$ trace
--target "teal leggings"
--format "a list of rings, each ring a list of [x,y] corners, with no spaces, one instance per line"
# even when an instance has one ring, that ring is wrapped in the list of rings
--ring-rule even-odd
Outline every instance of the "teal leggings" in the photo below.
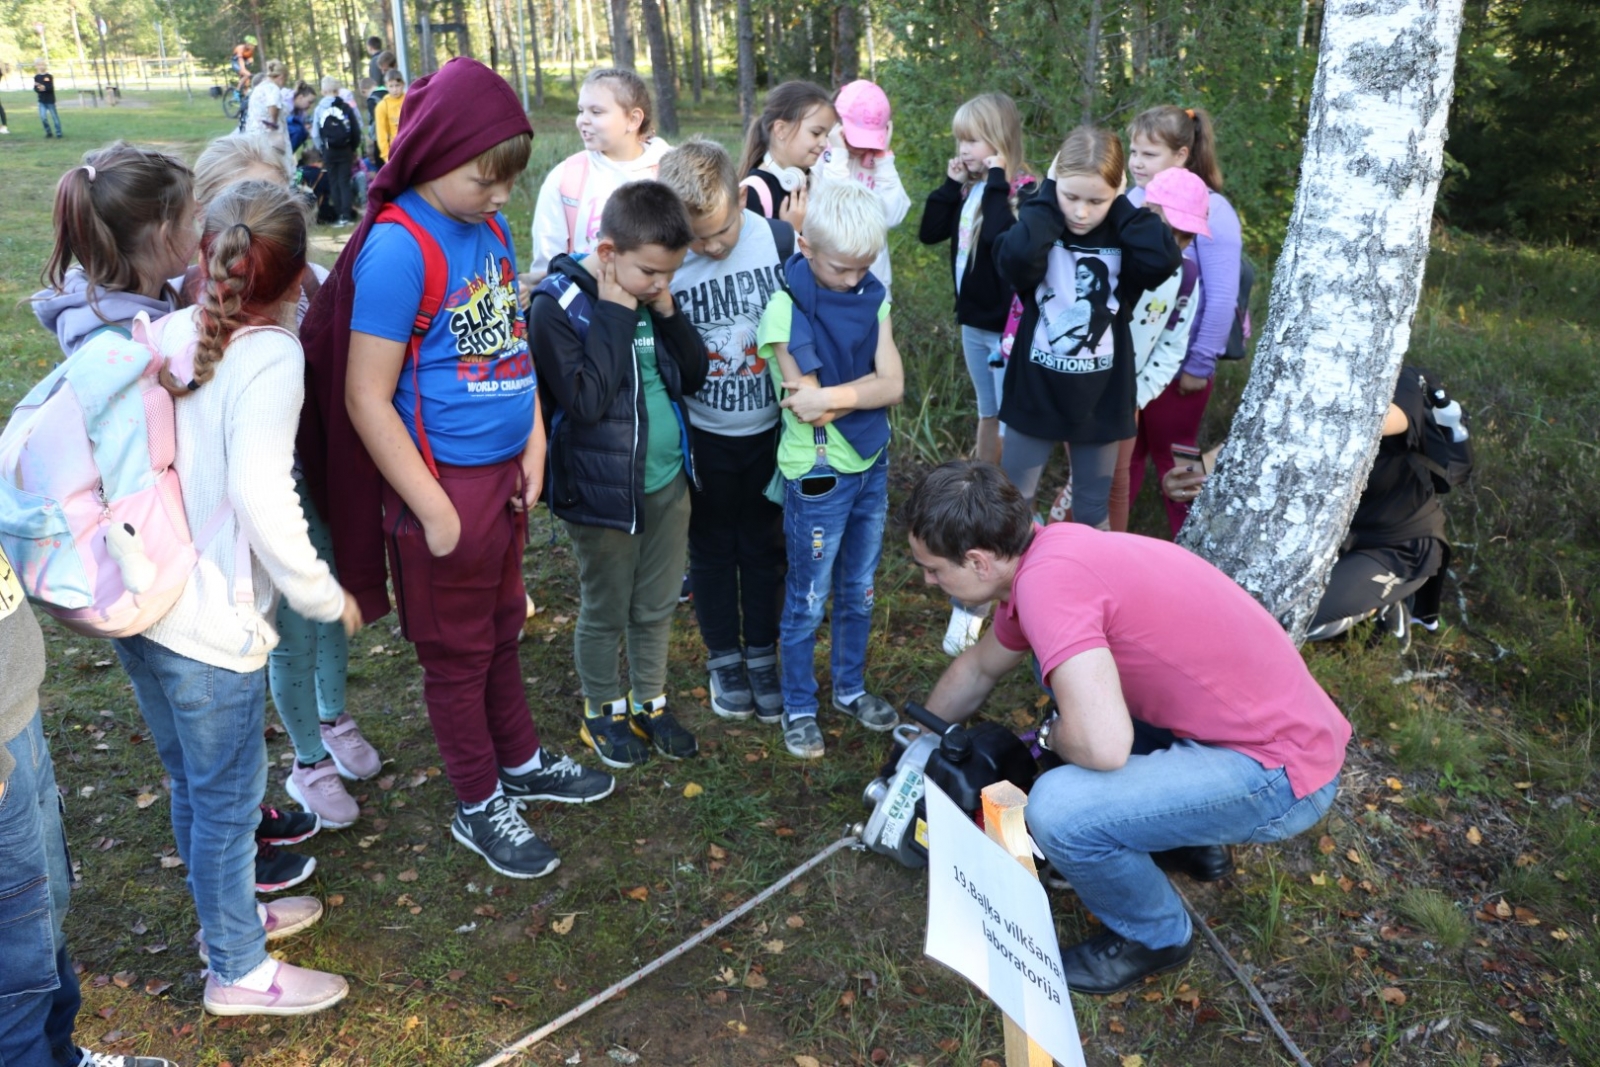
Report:
[[[318,725],[335,721],[345,710],[348,643],[341,621],[322,623],[303,618],[281,597],[274,620],[280,641],[269,657],[269,683],[273,701],[295,748],[297,760],[306,766],[328,758]],[[320,558],[333,568],[333,555],[330,532],[313,505],[301,480],[296,488],[312,542]]]

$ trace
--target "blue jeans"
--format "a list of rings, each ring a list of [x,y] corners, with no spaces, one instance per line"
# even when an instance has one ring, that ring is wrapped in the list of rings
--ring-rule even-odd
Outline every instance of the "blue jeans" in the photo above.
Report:
[[[832,689],[836,695],[856,696],[865,691],[864,677],[874,595],[874,575],[880,559],[888,504],[887,495],[888,452],[886,448],[868,470],[855,474],[839,474],[821,465],[803,478],[785,480],[784,527],[788,568],[780,628],[782,670],[781,685],[785,712],[790,718],[816,714],[818,705],[813,659],[817,631],[823,620],[830,591],[833,598],[831,656]]]
[[[51,134],[51,121],[54,121],[54,136],[60,136],[62,131],[56,104],[38,103],[38,109],[39,117],[47,135]]]
[[[269,656],[268,678],[273,701],[293,743],[298,761],[308,766],[328,758],[318,724],[335,722],[345,710],[348,660],[348,641],[341,620],[325,623],[308,619],[293,610],[286,598],[280,598],[273,623],[280,640]],[[302,479],[295,484],[311,541],[319,557],[332,568],[334,563],[330,531],[313,505]]]
[[[78,979],[73,971],[62,933],[71,880],[62,816],[62,804],[38,711],[26,728],[5,746],[17,764],[0,795],[0,1064],[74,1066],[80,1058],[72,1039],[80,1000]]]
[[[965,363],[976,392],[978,414],[980,418],[996,418],[999,412],[1005,368],[1003,364],[996,366],[993,361],[999,358],[1002,337],[1000,333],[962,325],[960,331]]]
[[[171,780],[171,819],[179,854],[188,867],[187,881],[209,948],[211,972],[224,984],[235,982],[266,959],[264,929],[256,909],[254,871],[256,831],[267,778],[267,754],[263,736],[266,688],[264,668],[242,674],[192,660],[138,635],[112,642],[133,684],[140,710]]]
[[[1026,809],[1026,823],[1040,850],[1073,887],[1083,904],[1113,932],[1153,949],[1183,944],[1191,935],[1191,924],[1180,897],[1149,853],[1187,846],[1267,843],[1292,837],[1315,825],[1333,804],[1338,779],[1297,800],[1283,768],[1265,769],[1252,758],[1232,750],[1188,740],[1175,740],[1167,747],[1130,756],[1124,767],[1108,773],[1067,765],[1048,771],[1033,784]]]

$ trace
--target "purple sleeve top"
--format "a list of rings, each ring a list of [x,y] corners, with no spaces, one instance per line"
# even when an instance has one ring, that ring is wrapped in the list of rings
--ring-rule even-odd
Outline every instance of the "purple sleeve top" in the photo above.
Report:
[[[1208,223],[1211,237],[1198,236],[1186,254],[1195,257],[1200,269],[1200,296],[1186,358],[1180,370],[1195,377],[1210,378],[1214,374],[1216,361],[1225,348],[1234,322],[1239,290],[1242,250],[1242,234],[1240,221],[1233,207],[1221,194],[1213,192],[1210,196]]]

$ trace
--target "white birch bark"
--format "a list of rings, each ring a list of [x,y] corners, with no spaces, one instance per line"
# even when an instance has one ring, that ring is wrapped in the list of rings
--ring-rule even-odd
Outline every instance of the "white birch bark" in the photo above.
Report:
[[[1273,276],[1268,320],[1258,342],[1252,372],[1219,463],[1180,534],[1181,542],[1218,566],[1266,606],[1299,642],[1315,610],[1375,457],[1382,421],[1406,350],[1423,280],[1462,18],[1463,0],[1328,0],[1297,194],[1282,253]]]

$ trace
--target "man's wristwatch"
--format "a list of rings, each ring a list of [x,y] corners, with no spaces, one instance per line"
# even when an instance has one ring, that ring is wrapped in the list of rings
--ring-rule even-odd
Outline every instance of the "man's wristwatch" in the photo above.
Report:
[[[1052,714],[1045,719],[1038,728],[1036,738],[1041,751],[1054,753],[1050,743],[1051,732],[1059,717],[1057,714]]]

